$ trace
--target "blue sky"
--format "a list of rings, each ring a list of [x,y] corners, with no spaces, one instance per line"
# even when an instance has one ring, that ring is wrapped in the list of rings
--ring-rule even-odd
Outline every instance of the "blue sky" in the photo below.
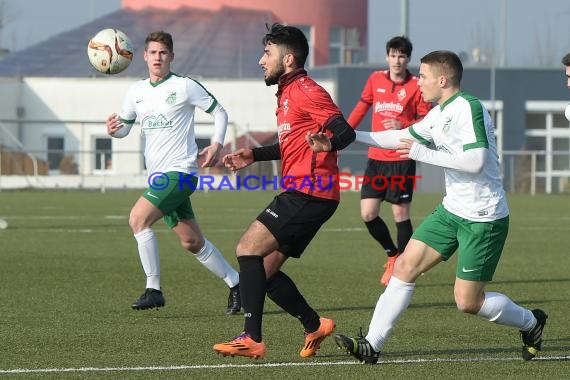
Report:
[[[504,40],[506,44],[505,63],[512,67],[525,67],[558,66],[562,55],[570,51],[570,0],[409,0],[409,35],[414,45],[412,65],[418,65],[419,59],[426,53],[433,50],[444,49],[465,53],[466,64],[473,63],[472,50],[479,45],[482,52],[493,51],[499,63]],[[0,0],[4,4],[5,22],[1,37],[1,47],[18,50],[40,42],[53,35],[69,30],[120,8],[121,0]],[[401,33],[400,0],[369,0],[369,33],[370,37],[369,60],[373,63],[385,63],[384,45],[386,40]],[[503,4],[506,4],[506,13],[502,14]]]
[[[414,46],[412,65],[419,65],[419,59],[428,52],[442,49],[465,53],[469,59],[466,63],[473,63],[472,50],[478,46],[484,51],[495,51],[497,64],[506,44],[505,60],[508,67],[526,67],[561,66],[560,62],[562,55],[570,51],[570,0],[409,0],[409,34]],[[401,33],[401,0],[369,0],[369,35],[377,41],[369,46],[369,57],[372,62],[385,62],[385,41],[391,37]]]

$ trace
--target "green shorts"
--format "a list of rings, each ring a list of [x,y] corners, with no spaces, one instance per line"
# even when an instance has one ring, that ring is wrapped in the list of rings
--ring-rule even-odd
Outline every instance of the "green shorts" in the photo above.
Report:
[[[413,234],[412,238],[423,242],[443,256],[444,260],[448,260],[459,249],[456,275],[459,279],[474,281],[491,281],[501,256],[508,232],[509,222],[509,216],[490,222],[475,222],[460,217],[449,212],[440,204],[421,224]]]
[[[195,191],[199,179],[194,175],[190,176],[179,172],[168,172],[157,176],[153,176],[151,186],[141,195],[164,213],[163,219],[169,228],[174,228],[180,220],[189,220],[195,218],[189,196]],[[181,182],[181,176],[185,176]]]

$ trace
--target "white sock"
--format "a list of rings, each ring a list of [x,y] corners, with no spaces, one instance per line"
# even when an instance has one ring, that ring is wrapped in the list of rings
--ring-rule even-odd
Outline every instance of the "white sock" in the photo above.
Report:
[[[135,239],[137,240],[140,259],[146,276],[146,288],[151,288],[160,290],[160,266],[158,246],[156,237],[152,229],[147,228],[134,235]]]
[[[415,287],[415,283],[406,283],[393,276],[392,276],[389,283],[384,292],[379,298],[375,308],[374,313],[369,326],[369,330],[366,339],[376,351],[380,351],[391,334],[396,322],[409,306],[413,293]]]
[[[495,292],[485,292],[485,300],[477,315],[481,316],[492,322],[502,325],[516,327],[520,330],[527,331],[531,329],[536,323],[536,319],[530,310],[524,308],[518,305],[505,295]]]
[[[224,280],[229,287],[231,288],[239,284],[239,273],[230,266],[221,253],[212,243],[206,240],[204,246],[194,255],[198,261],[200,261],[207,269],[218,277]]]

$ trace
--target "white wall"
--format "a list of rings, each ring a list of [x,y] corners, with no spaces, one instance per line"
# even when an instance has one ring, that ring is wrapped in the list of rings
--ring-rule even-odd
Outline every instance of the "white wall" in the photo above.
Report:
[[[33,152],[40,158],[45,159],[45,155],[39,152],[46,151],[46,140],[48,136],[64,136],[66,151],[73,152],[83,174],[91,174],[94,167],[93,155],[84,154],[80,156],[79,151],[93,151],[95,137],[106,137],[105,119],[112,113],[120,110],[124,96],[128,88],[137,79],[129,78],[101,77],[103,78],[24,78],[20,86],[18,81],[0,81],[0,113],[5,125],[15,130],[16,107],[23,107],[24,113],[21,123],[20,137],[27,150]],[[266,87],[262,78],[258,80],[234,80],[196,79],[209,90],[227,110],[230,122],[236,127],[238,136],[248,131],[272,131],[276,129],[275,111],[277,86]],[[128,137],[121,139],[113,139],[113,167],[110,174],[139,174],[143,172],[142,159],[139,153],[142,145],[140,135],[136,126]],[[210,137],[213,126],[204,123],[211,123],[212,119],[209,114],[200,111],[196,113],[196,133],[198,137]],[[333,81],[319,81],[334,97],[335,87]],[[226,144],[231,140],[231,129],[226,136]]]
[[[17,110],[20,103],[22,86],[20,80],[16,78],[0,78],[0,141],[0,145],[11,147],[15,146],[16,141],[13,141],[12,136],[18,140],[19,134],[17,119]]]

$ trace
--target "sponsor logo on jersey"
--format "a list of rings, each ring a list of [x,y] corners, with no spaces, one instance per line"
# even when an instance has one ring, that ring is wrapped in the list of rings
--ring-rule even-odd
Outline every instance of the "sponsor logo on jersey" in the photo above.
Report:
[[[278,138],[280,142],[283,141],[282,139],[284,135],[285,135],[291,130],[291,126],[290,123],[286,122],[284,122],[278,126]]]
[[[161,129],[172,128],[173,124],[172,120],[166,119],[164,115],[161,114],[157,116],[152,115],[146,117],[141,121],[141,125],[144,130],[150,130]]]
[[[376,112],[391,111],[395,111],[399,113],[403,112],[403,107],[400,103],[390,102],[381,102],[379,101],[375,103],[374,111]]]

